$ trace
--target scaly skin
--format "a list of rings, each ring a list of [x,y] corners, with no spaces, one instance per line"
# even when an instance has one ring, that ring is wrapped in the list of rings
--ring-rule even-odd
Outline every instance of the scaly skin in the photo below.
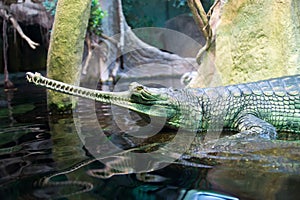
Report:
[[[136,83],[132,83],[128,91],[120,92],[106,92],[73,86],[57,81],[46,78],[35,72],[35,74],[28,72],[26,76],[27,80],[37,85],[45,87],[56,91],[87,98],[102,102],[113,104],[130,109],[139,113],[139,114],[160,117],[166,120],[166,126],[174,128],[182,128],[200,131],[204,131],[208,129],[224,129],[235,130],[241,133],[254,134],[264,138],[271,139],[276,138],[276,131],[283,131],[296,133],[300,133],[300,75],[290,76],[251,83],[232,85],[223,87],[188,89],[156,88],[150,88]]]

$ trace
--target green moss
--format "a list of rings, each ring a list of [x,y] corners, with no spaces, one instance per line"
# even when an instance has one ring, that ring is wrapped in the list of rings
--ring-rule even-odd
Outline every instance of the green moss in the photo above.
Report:
[[[98,0],[92,0],[91,5],[92,3],[91,7],[90,18],[89,17],[88,29],[89,31],[96,34],[97,35],[101,35],[102,31],[102,19],[108,14],[101,9],[101,8]]]
[[[231,0],[224,6],[222,13],[221,22],[217,30],[216,47],[216,59],[215,61],[217,70],[221,75],[223,80],[223,84],[229,84],[252,81],[260,80],[268,78],[282,76],[297,73],[297,65],[299,65],[295,59],[295,53],[299,47],[299,42],[296,37],[299,30],[292,29],[293,25],[297,20],[292,15],[291,0],[285,0],[280,2],[269,0],[260,0],[256,1],[246,0],[235,1]]]
[[[48,108],[52,114],[63,114],[70,113],[72,111],[73,107],[73,106],[70,102],[69,104],[67,103],[55,103],[57,104],[51,103],[53,104],[49,104],[48,107]]]
[[[63,0],[58,2],[56,12],[55,20],[51,37],[47,65],[47,73],[48,77],[57,80],[74,85],[78,84],[78,74],[80,70],[83,52],[83,48],[90,11],[90,1],[84,0],[72,1],[74,0]],[[74,107],[70,96],[50,91],[48,93],[48,105],[56,105],[50,107],[54,110],[60,110],[64,112]]]

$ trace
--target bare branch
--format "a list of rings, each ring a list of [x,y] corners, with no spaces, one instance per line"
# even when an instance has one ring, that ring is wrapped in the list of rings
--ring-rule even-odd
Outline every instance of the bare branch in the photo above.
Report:
[[[209,21],[212,14],[214,9],[218,4],[220,1],[221,0],[216,0],[213,5],[212,5],[207,13],[207,14]]]
[[[123,52],[124,44],[125,40],[124,39],[125,29],[123,19],[121,16],[123,11],[122,10],[122,5],[121,0],[118,0],[118,12],[120,23],[119,21],[120,34],[120,38],[119,47],[121,51],[122,52]]]
[[[201,31],[206,38],[206,43],[199,51],[196,57],[197,63],[200,64],[201,62],[201,58],[204,52],[206,52],[210,47],[213,40],[213,33],[212,29],[210,25],[210,18],[212,14],[213,10],[219,2],[219,0],[216,0],[215,2],[208,12],[208,14],[207,15],[204,9],[200,0],[187,0],[189,6],[192,12],[194,19],[198,25]]]
[[[36,49],[37,45],[38,47],[39,45],[40,44],[33,41],[23,33],[23,32],[17,21],[12,17],[9,17],[9,19],[13,25],[14,27],[18,32],[23,39],[26,40],[29,45],[32,49]]]
[[[193,15],[193,17],[198,26],[199,26],[200,30],[207,39],[209,36],[210,29],[209,25],[209,21],[208,19],[205,11],[200,0],[187,0],[189,6]]]
[[[9,15],[5,9],[0,9],[0,14],[5,20],[9,20],[12,24],[13,26],[18,32],[23,39],[26,40],[29,45],[32,49],[36,49],[37,46],[39,46],[39,44],[33,41],[28,37],[26,36],[18,23],[13,17],[14,16]]]
[[[110,37],[102,33],[101,32],[101,37],[106,40],[107,40],[113,44],[117,46],[118,46],[118,44],[119,42],[112,37]]]
[[[7,66],[7,53],[8,45],[6,32],[7,30],[7,24],[6,20],[3,20],[2,34],[3,46],[3,54],[4,68],[5,82],[9,80],[8,73],[9,75],[8,71]]]
[[[14,85],[9,79],[8,65],[7,60],[7,56],[8,44],[6,30],[7,32],[7,21],[5,20],[3,20],[2,34],[3,46],[3,53],[4,69],[4,73],[5,77],[4,82],[4,87],[5,91],[10,91],[8,90],[14,89]]]
[[[86,41],[88,54],[86,59],[84,63],[84,65],[82,69],[82,73],[85,75],[87,73],[87,69],[91,58],[92,56],[92,50],[91,39],[88,33],[86,36]]]

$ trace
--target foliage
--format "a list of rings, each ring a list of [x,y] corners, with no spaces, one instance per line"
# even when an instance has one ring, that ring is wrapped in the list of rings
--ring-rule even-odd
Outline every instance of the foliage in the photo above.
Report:
[[[96,35],[100,35],[102,32],[101,25],[102,27],[102,20],[106,15],[106,13],[102,10],[98,1],[99,0],[92,0],[91,5],[91,9],[89,21],[88,26],[88,30],[91,32],[95,33]],[[57,2],[59,0],[45,0],[42,4],[48,12],[50,12],[53,17],[55,15]]]
[[[47,11],[48,12],[50,12],[53,17],[55,15],[57,2],[59,0],[44,0],[46,1],[42,2],[42,4],[45,8]]]
[[[102,32],[102,20],[106,15],[106,14],[101,8],[98,0],[92,0],[91,5],[91,11],[88,26],[88,30],[91,32],[95,33],[96,35],[100,35]]]
[[[185,6],[186,6],[186,0],[173,0],[173,6],[177,8],[179,8]]]

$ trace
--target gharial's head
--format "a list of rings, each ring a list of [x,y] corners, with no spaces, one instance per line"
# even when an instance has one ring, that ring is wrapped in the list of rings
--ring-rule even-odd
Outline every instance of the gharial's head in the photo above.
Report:
[[[137,83],[132,83],[129,87],[129,91],[119,92],[107,92],[89,89],[75,86],[47,78],[38,73],[27,72],[26,75],[27,80],[37,85],[45,87],[56,91],[87,98],[102,102],[109,103],[130,109],[140,114],[145,115],[164,118],[169,126],[176,128],[186,126],[184,127],[189,127],[195,123],[195,121],[199,121],[201,116],[201,107],[197,98],[188,90],[180,90],[169,88],[150,88]]]
[[[181,90],[170,88],[157,88],[147,87],[135,82],[130,84],[129,90],[125,92],[121,92],[122,96],[126,96],[127,100],[119,103],[115,103],[112,101],[111,103],[124,107],[128,108],[138,113],[143,115],[147,115],[153,117],[160,117],[165,119],[168,126],[176,128],[182,127],[184,122],[186,127],[190,123],[194,123],[193,120],[200,117],[200,108],[195,104],[198,104],[198,99],[194,96],[190,95],[187,90]]]

